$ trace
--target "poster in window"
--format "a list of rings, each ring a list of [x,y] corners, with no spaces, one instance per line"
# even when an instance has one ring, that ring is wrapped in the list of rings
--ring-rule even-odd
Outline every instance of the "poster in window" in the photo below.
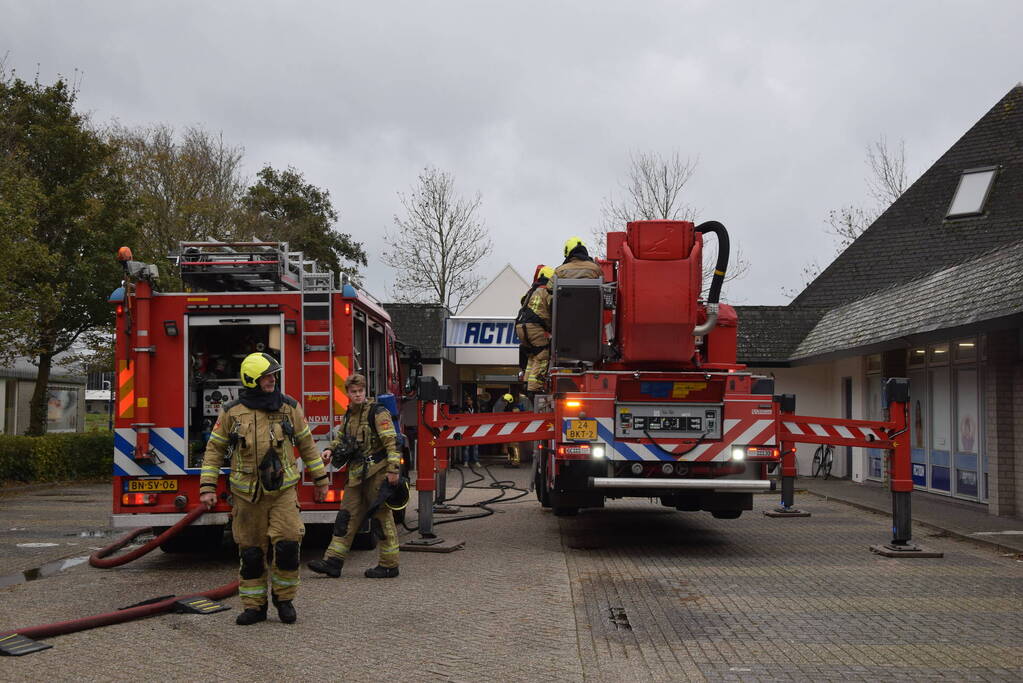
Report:
[[[77,403],[78,393],[76,389],[56,388],[48,388],[47,397],[47,411],[46,415],[48,432],[70,432],[77,431]]]
[[[978,453],[979,442],[977,415],[977,371],[972,370],[958,370],[957,375],[957,421],[958,453]]]

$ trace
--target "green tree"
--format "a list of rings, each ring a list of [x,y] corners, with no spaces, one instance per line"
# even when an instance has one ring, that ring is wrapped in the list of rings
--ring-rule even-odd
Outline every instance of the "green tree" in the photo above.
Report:
[[[27,355],[37,358],[38,374],[31,402],[29,434],[45,434],[48,385],[54,355],[69,349],[84,332],[110,324],[111,313],[106,297],[122,277],[114,255],[118,246],[130,240],[135,223],[113,147],[105,143],[83,115],[75,111],[76,93],[62,78],[50,86],[24,80],[0,72],[0,231],[4,235],[0,245],[0,287],[16,315],[0,318],[0,332],[7,355]]]
[[[288,242],[290,250],[303,252],[306,258],[316,261],[324,268],[345,273],[358,281],[358,265],[366,266],[368,262],[362,244],[353,240],[350,235],[339,231],[334,227],[339,217],[332,204],[329,192],[306,182],[302,173],[291,167],[281,172],[267,165],[258,174],[258,181],[249,187],[242,200],[244,211],[237,224],[236,239],[245,240],[255,237],[263,240]]]
[[[168,125],[158,124],[153,126],[134,128],[113,125],[107,132],[107,140],[117,148],[119,161],[124,169],[131,199],[145,228],[133,250],[138,259],[160,264],[163,275],[171,274],[167,255],[177,250],[179,241],[225,240],[232,236],[246,182],[241,173],[242,149],[225,143],[222,137],[195,126],[187,128],[180,136]],[[167,280],[165,288],[173,283]]]

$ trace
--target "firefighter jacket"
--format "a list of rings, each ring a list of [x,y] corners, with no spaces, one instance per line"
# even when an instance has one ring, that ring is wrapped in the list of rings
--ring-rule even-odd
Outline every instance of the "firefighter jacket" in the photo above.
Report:
[[[388,473],[400,473],[401,456],[397,443],[397,434],[389,411],[372,398],[361,404],[350,404],[344,418],[343,427],[343,434],[354,439],[359,448],[360,457],[348,463],[348,486],[355,486],[385,468]],[[341,434],[328,446],[332,450],[339,447],[341,439]],[[372,427],[369,422],[370,418],[375,421]]]
[[[248,408],[238,401],[225,404],[211,433],[201,466],[200,493],[214,492],[225,457],[230,456],[231,464],[229,483],[232,494],[251,502],[259,498],[261,490],[266,490],[261,481],[259,468],[271,449],[276,452],[283,469],[279,491],[295,486],[300,477],[293,446],[298,448],[305,466],[317,486],[327,482],[327,473],[316,447],[302,409],[296,400],[286,395],[280,409],[273,412]]]
[[[572,256],[564,263],[558,266],[555,270],[553,279],[559,278],[564,279],[602,279],[602,273],[600,266],[591,259],[587,257],[583,258],[576,256]]]
[[[551,321],[551,305],[552,297],[550,289],[547,285],[533,287],[527,295],[523,297],[522,303],[524,308],[528,308],[537,318],[533,319],[529,315],[524,315],[522,322],[540,324],[544,329],[549,330]]]

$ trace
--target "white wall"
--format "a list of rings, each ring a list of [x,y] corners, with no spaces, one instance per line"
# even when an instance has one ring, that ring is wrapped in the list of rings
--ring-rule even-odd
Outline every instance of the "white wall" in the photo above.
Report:
[[[754,373],[776,377],[775,394],[794,394],[796,398],[796,415],[842,418],[842,377],[852,377],[852,419],[864,419],[864,378],[862,357],[856,356],[831,362],[787,368],[750,368]],[[800,476],[811,476],[812,458],[817,444],[797,444],[797,467]],[[856,481],[862,481],[866,469],[864,449],[853,448],[852,478]],[[846,471],[844,447],[836,447],[832,476],[850,476]]]

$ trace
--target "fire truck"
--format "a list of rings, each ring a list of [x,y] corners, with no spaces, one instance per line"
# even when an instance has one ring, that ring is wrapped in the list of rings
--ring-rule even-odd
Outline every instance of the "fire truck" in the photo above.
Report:
[[[628,223],[624,232],[609,232],[601,279],[553,279],[552,286],[551,359],[547,393],[535,396],[535,413],[451,415],[443,403],[444,388],[425,378],[420,384],[420,437],[417,447],[420,528],[424,543],[432,542],[431,498],[447,465],[448,448],[481,444],[532,441],[538,444],[533,485],[540,503],[558,515],[574,515],[583,507],[603,507],[607,499],[638,497],[659,499],[662,505],[684,511],[709,511],[715,518],[732,519],[753,508],[753,494],[781,489],[781,505],[764,513],[773,517],[810,516],[793,506],[796,442],[883,449],[893,497],[893,542],[874,550],[892,556],[926,556],[911,544],[909,425],[907,419],[908,379],[891,377],[883,382],[885,421],[871,421],[795,415],[795,395],[774,395],[774,379],[755,375],[737,361],[737,317],[734,308],[719,302],[731,247],[725,227],[718,222],[638,221]],[[715,234],[719,249],[706,299],[702,299],[704,235]]]
[[[756,376],[736,362],[737,318],[733,308],[719,301],[730,249],[727,232],[719,222],[641,221],[629,223],[625,231],[608,233],[606,258],[599,261],[602,279],[554,279],[549,393],[536,397],[537,411],[531,414],[451,416],[441,406],[434,417],[429,406],[421,409],[433,438],[430,448],[525,440],[540,442],[534,482],[539,502],[559,515],[575,514],[583,507],[602,507],[606,498],[634,497],[659,498],[663,505],[683,510],[705,510],[720,518],[735,518],[752,508],[753,494],[774,489],[770,476],[781,459],[776,430],[779,406],[773,399],[773,380]],[[699,300],[703,275],[703,236],[712,233],[718,238],[718,256],[706,301]],[[434,398],[427,382],[426,399]]]
[[[174,259],[187,292],[157,292],[156,266],[134,261],[125,247],[119,255],[125,270],[124,284],[110,298],[116,309],[116,400],[112,526],[117,527],[152,526],[157,533],[179,521],[198,502],[201,461],[209,435],[222,404],[238,398],[240,361],[249,353],[263,351],[281,360],[281,389],[301,402],[318,447],[325,447],[349,404],[343,382],[353,371],[366,375],[370,394],[401,395],[397,343],[388,313],[373,297],[288,248],[287,242],[182,242]],[[195,549],[218,542],[229,517],[230,499],[225,475],[218,484],[218,505],[166,544],[165,551]],[[304,523],[333,523],[347,475],[331,468],[327,501],[314,503],[312,482],[304,472],[297,489]]]

